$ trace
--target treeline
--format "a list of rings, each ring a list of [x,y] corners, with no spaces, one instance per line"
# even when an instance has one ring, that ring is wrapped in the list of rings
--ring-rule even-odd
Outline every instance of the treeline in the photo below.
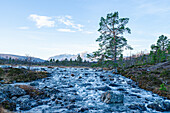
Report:
[[[163,62],[170,61],[170,41],[167,36],[161,35],[158,39],[156,44],[152,44],[151,47],[151,49],[150,53],[145,53],[141,51],[141,53],[124,58],[123,59],[123,54],[121,54],[119,58],[117,60],[117,65],[119,68],[123,68],[123,69],[128,67],[144,65],[149,64],[149,65],[153,65],[157,63]],[[113,68],[112,64],[113,65],[115,65],[111,61],[109,66],[109,62],[106,62],[102,64],[105,64],[103,65],[102,66],[100,62],[99,65],[104,67]]]
[[[126,59],[125,60],[120,57],[118,63],[120,64],[117,64],[121,67],[125,68],[130,66],[139,65],[144,65],[148,64],[153,65],[157,63],[163,62],[170,61],[170,41],[167,36],[161,35],[158,39],[156,44],[152,44],[151,46],[151,50],[150,53],[146,54],[145,55],[142,51],[141,54],[135,55],[133,55]]]
[[[80,55],[79,54],[75,60],[71,59],[73,58],[69,59],[65,58],[64,60],[60,61],[57,59],[58,60],[52,59],[50,59],[49,64],[52,66],[80,66],[91,67],[92,64],[95,64],[95,62],[90,62],[82,59]]]
[[[48,60],[44,62],[36,62],[32,61],[31,57],[28,57],[28,58],[24,60],[14,59],[8,58],[10,59],[0,59],[0,65],[7,65],[5,64],[14,65],[20,65],[33,66],[31,65],[38,66],[78,66],[91,67],[91,65],[97,63],[95,62],[91,62],[84,60],[80,57],[80,55],[78,55],[78,56],[75,60],[69,59],[69,61],[66,57],[64,60],[58,61],[60,60],[50,59],[48,62]]]

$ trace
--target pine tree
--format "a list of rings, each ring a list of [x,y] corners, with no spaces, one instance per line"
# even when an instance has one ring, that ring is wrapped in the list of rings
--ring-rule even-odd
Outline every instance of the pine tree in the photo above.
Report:
[[[115,13],[111,13],[107,14],[107,15],[106,19],[102,17],[101,16],[100,24],[99,22],[100,27],[98,31],[101,33],[100,37],[95,41],[99,42],[99,47],[98,51],[92,53],[94,54],[87,56],[91,58],[92,59],[97,59],[99,61],[101,58],[105,63],[105,61],[110,63],[111,61],[116,67],[117,63],[117,56],[118,56],[122,53],[124,46],[127,49],[132,49],[127,43],[127,41],[125,37],[123,36],[124,32],[131,33],[131,30],[127,27],[125,27],[129,20],[129,18],[119,18],[118,13],[119,12],[113,12]]]
[[[77,61],[80,63],[82,63],[82,59],[80,55],[77,56]]]

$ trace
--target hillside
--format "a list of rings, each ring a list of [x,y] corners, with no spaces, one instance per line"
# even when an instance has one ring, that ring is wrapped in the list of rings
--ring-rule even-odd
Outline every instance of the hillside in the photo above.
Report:
[[[16,55],[10,54],[0,54],[0,59],[8,59],[12,58],[10,59],[21,60],[26,60],[28,58],[25,56]],[[44,62],[45,60],[39,58],[31,57],[33,62]]]
[[[67,57],[68,60],[72,59],[73,60],[77,59],[77,57],[79,54],[76,55],[72,54],[61,54],[59,55],[53,56],[49,58],[50,59],[48,60],[53,59],[61,61],[66,59]],[[89,53],[85,52],[82,52],[84,53],[80,53],[80,56],[83,60],[90,61],[91,61],[88,57],[87,59],[87,54]]]

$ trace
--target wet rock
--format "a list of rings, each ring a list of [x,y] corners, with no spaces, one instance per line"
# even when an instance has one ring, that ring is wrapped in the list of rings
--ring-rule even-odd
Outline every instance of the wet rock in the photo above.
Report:
[[[166,101],[160,101],[156,100],[155,102],[147,105],[147,107],[158,111],[170,111],[170,102]]]
[[[56,98],[56,95],[54,94],[52,94],[50,98],[53,102]]]
[[[119,85],[114,83],[110,83],[109,86],[116,87],[121,86]]]
[[[114,93],[110,91],[108,91],[104,93],[101,95],[101,100],[106,103],[110,104],[111,103],[123,103],[124,97],[124,95],[122,94]]]
[[[15,100],[18,98],[15,96],[10,99]]]
[[[108,79],[104,78],[103,77],[102,81],[106,81]]]
[[[84,73],[85,76],[86,74],[86,76],[90,74],[88,73]]]
[[[20,110],[30,110],[32,107],[31,103],[28,99],[28,101],[24,101],[24,102],[20,104]]]
[[[151,101],[152,103],[155,99],[151,97],[146,97],[145,100],[147,101]]]
[[[142,91],[138,90],[130,90],[135,93],[140,93]]]
[[[136,110],[145,111],[146,109],[145,105],[143,104],[133,104],[127,107],[134,110]]]
[[[111,88],[107,86],[103,86],[105,87],[98,87],[97,90],[107,91],[112,89]]]
[[[81,86],[85,87],[93,85],[90,83],[85,83],[81,85]]]
[[[127,113],[128,110],[126,106],[123,105],[123,103],[113,103],[115,104],[111,104],[111,110],[110,108],[111,113],[116,113],[114,112],[119,113],[123,113],[121,112],[126,113]]]
[[[7,95],[7,96],[11,98],[11,97],[16,96],[18,97],[19,96],[25,95],[26,93],[24,90],[18,87],[10,86],[12,85],[6,85],[8,86],[4,86],[2,89],[2,92]]]
[[[125,91],[127,90],[123,88],[119,88],[116,90],[121,91]]]
[[[94,82],[96,80],[93,79],[91,79],[87,82]]]
[[[79,108],[81,109],[77,112],[84,112],[90,109],[86,108],[82,107],[83,108]]]
[[[72,74],[70,75],[73,77],[76,75]]]
[[[73,104],[68,106],[67,105],[67,109],[71,109],[79,107]]]
[[[30,97],[29,95],[25,95],[23,96],[22,96],[16,99],[16,103],[18,104],[23,103],[29,101]]]
[[[38,86],[40,84],[37,82],[34,82],[30,83],[30,86]]]
[[[97,71],[104,71],[102,70],[104,69],[101,68],[97,69]]]
[[[56,104],[62,104],[62,101],[57,99],[55,101]]]
[[[100,78],[104,78],[105,76],[104,75],[100,75]]]

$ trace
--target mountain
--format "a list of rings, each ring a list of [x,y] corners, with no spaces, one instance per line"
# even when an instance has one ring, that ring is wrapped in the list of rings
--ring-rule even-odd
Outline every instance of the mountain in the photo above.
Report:
[[[0,59],[11,59],[9,58],[14,59],[21,60],[25,60],[29,57],[25,56],[22,56],[10,54],[0,54]],[[31,57],[32,61],[35,62],[44,62],[45,60],[39,58]]]
[[[61,61],[66,59],[66,57],[69,61],[72,57],[72,61],[73,60],[77,59],[77,56],[80,55],[80,56],[83,60],[84,62],[84,60],[88,61],[92,61],[88,58],[87,59],[87,54],[90,54],[87,52],[83,52],[81,53],[76,55],[72,54],[62,54],[50,57],[49,60],[52,59],[58,60]]]

